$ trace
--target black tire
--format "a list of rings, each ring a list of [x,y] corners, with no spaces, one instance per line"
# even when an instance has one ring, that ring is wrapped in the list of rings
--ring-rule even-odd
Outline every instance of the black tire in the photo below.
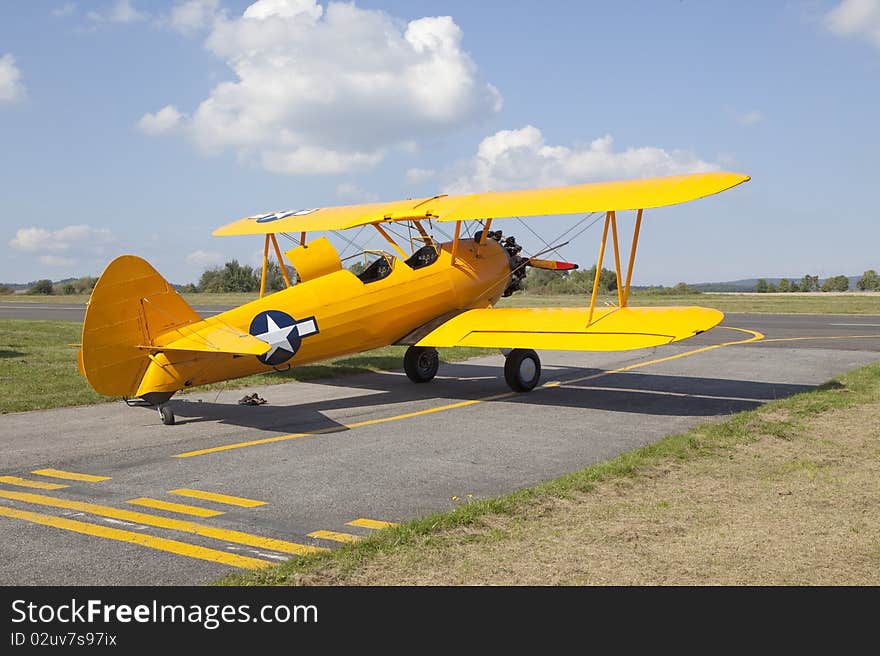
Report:
[[[535,351],[530,349],[513,349],[506,357],[504,373],[506,382],[513,391],[522,393],[531,391],[539,382],[541,373],[540,359]]]
[[[175,425],[175,417],[173,412],[170,406],[166,405],[162,405],[159,407],[159,411],[163,425]]]
[[[428,382],[434,378],[438,371],[439,367],[439,354],[436,348],[411,346],[407,350],[404,357],[404,369],[406,374],[410,380],[416,383],[423,383]]]

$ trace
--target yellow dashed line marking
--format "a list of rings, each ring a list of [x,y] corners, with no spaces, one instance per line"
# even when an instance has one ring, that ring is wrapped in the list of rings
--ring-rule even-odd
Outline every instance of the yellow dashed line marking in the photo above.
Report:
[[[89,523],[51,515],[22,510],[0,505],[0,516],[23,520],[32,523],[66,530],[88,535],[134,544],[166,552],[241,568],[254,569],[265,567],[271,564],[269,561],[237,555],[177,541]]]
[[[45,469],[35,470],[30,473],[43,476],[86,482],[100,482],[110,480],[111,477],[104,476],[100,476],[71,472],[48,468],[50,469]]]
[[[361,536],[352,534],[325,530],[317,530],[308,534],[309,537],[318,538],[339,542],[356,542],[362,539]]]
[[[506,392],[471,400],[457,402],[423,410],[327,428],[308,432],[296,433],[229,444],[177,454],[175,458],[188,458],[237,449],[287,441],[304,437],[341,432],[360,427],[396,421],[475,405],[486,402],[511,398],[519,396],[517,392]],[[765,337],[762,333],[751,330],[726,326],[718,327],[750,334],[751,338],[707,346],[671,356],[651,360],[566,381],[551,381],[535,389],[552,389],[562,385],[590,380],[643,367],[693,355],[715,349],[758,341]]]
[[[182,504],[173,503],[151,498],[136,498],[128,501],[127,503],[145,507],[206,518],[223,514],[224,512]]]
[[[364,518],[360,518],[346,523],[348,525],[376,530],[398,526],[397,523]]]
[[[168,494],[172,494],[211,501],[218,503],[243,507],[255,507],[267,504],[266,502],[239,497],[185,488],[170,490]]]
[[[15,476],[0,476],[0,483],[9,484],[24,487],[37,489],[52,490],[60,489],[70,487],[64,484],[51,483],[40,481],[36,481]]]
[[[95,504],[30,493],[0,490],[0,497],[39,505],[74,510],[134,523],[190,533],[219,540],[298,555],[326,551],[326,549],[230,530],[222,529],[190,521],[174,519]]]

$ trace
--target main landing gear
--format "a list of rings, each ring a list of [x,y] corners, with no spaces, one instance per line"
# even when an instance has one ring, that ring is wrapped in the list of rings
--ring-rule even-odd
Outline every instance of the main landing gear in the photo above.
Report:
[[[506,361],[504,369],[505,379],[508,385],[513,391],[522,393],[531,391],[537,384],[540,378],[541,370],[540,360],[536,352],[530,349],[514,349],[505,354]]]
[[[434,378],[438,371],[439,367],[439,355],[437,349],[430,347],[426,347],[410,346],[407,350],[404,357],[404,371],[411,381],[418,383],[423,383],[428,382]]]
[[[505,357],[504,375],[508,385],[514,392],[523,393],[531,391],[539,382],[541,373],[541,365],[539,357],[535,351],[530,349],[503,350]],[[404,357],[404,370],[409,379],[416,383],[423,383],[428,382],[436,376],[439,368],[439,354],[435,348],[427,347],[410,346],[407,350]]]

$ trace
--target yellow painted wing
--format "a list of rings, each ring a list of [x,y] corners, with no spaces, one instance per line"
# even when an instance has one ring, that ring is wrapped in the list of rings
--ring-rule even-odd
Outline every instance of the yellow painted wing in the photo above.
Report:
[[[443,222],[476,219],[517,217],[643,209],[673,205],[716,194],[749,180],[747,175],[725,172],[713,172],[687,175],[586,184],[551,188],[493,192],[404,200],[380,203],[308,209],[295,212],[279,212],[245,218],[215,230],[213,234],[219,236],[290,232],[294,233],[345,229],[376,222],[431,218]]]
[[[628,350],[662,345],[690,337],[716,326],[725,316],[720,311],[701,307],[645,307],[620,309],[613,308],[596,308],[592,322],[587,328],[588,308],[493,308],[469,310],[452,318],[422,338],[416,345],[440,347],[465,346],[497,348],[524,348],[556,350],[603,351]]]
[[[263,355],[270,349],[270,345],[213,317],[161,335],[155,339],[152,346],[144,345],[139,348],[150,350],[175,351],[189,351],[207,353],[220,353],[238,355]]]

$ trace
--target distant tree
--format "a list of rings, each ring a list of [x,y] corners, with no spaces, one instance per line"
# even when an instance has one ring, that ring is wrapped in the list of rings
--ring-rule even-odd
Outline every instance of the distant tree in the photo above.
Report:
[[[267,271],[266,288],[268,292],[279,291],[286,288],[287,286],[282,274],[279,264],[275,261],[268,262]],[[296,272],[291,267],[287,267],[288,278],[294,283],[296,279]],[[254,271],[259,278],[261,271]]]
[[[849,282],[847,276],[839,275],[826,279],[823,283],[821,289],[823,292],[846,291],[849,289]]]
[[[75,287],[74,283],[65,283],[62,287],[62,293],[65,295],[72,295],[77,293],[76,287]]]
[[[192,283],[187,284],[182,286],[178,291],[180,293],[194,293],[199,291],[196,285]]]
[[[233,292],[251,292],[259,290],[261,274],[248,265],[240,265],[236,259],[226,263],[222,268],[218,267],[205,270],[200,278],[198,286],[200,291],[212,293]]]
[[[768,282],[767,287],[767,292],[770,293],[774,293],[778,290],[777,289],[775,284],[771,282]]]
[[[880,290],[880,278],[875,270],[867,270],[862,275],[857,284],[858,289],[863,291]]]
[[[73,283],[75,289],[75,293],[81,294],[86,293],[90,293],[95,286],[98,280],[97,278],[89,276],[85,276],[80,278]]]
[[[34,283],[28,291],[29,294],[33,294],[52,295],[54,290],[52,281],[47,279],[42,279]]]
[[[757,280],[755,291],[759,293],[768,293],[768,282],[762,278]]]
[[[0,285],[0,295],[10,295],[14,294],[14,289],[11,287],[7,285]]]
[[[780,292],[787,292],[791,291],[791,282],[786,278],[784,278],[779,281],[778,290]]]
[[[800,291],[805,292],[819,291],[819,280],[818,276],[812,276],[806,273],[801,280],[800,287]]]
[[[797,292],[801,291],[800,284],[799,282],[792,282],[790,287],[790,291],[793,292]]]

